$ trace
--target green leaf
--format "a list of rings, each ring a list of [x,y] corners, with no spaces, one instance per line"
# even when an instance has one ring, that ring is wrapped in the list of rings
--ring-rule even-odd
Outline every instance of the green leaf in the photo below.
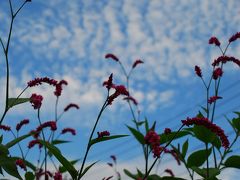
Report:
[[[188,148],[188,138],[184,143],[182,147],[182,154],[183,158],[185,158]]]
[[[9,142],[5,145],[8,149],[15,145],[19,142],[31,136],[33,134],[30,133],[25,135],[24,135],[17,138]]]
[[[119,138],[128,136],[130,135],[112,135],[114,136],[109,136],[98,138],[92,139],[90,142],[90,146],[91,146],[97,143],[110,140]]]
[[[0,156],[0,166],[10,175],[22,180],[22,179],[19,173],[18,172],[15,162],[15,160],[13,158],[5,156]]]
[[[39,142],[47,148],[66,169],[70,174],[73,180],[74,179],[77,177],[78,173],[77,171],[71,163],[62,155],[60,150],[55,146],[49,143],[42,140],[39,140]]]
[[[233,118],[232,120],[232,124],[234,127],[235,128],[236,128],[239,133],[240,131],[240,118]]]
[[[193,130],[194,134],[196,137],[197,138],[203,142],[205,143],[209,143],[213,142],[216,137],[216,134],[210,131],[210,130],[203,126],[199,125],[194,125]]]
[[[26,166],[30,168],[34,171],[36,171],[36,169],[35,165],[34,165],[30,162],[25,159],[24,162]],[[13,157],[11,158],[15,161],[18,159],[22,159],[22,157]]]
[[[61,166],[59,168],[59,172],[63,173],[67,171],[65,167]],[[69,162],[73,165],[77,163],[80,159],[76,159],[78,160],[73,160]]]
[[[220,170],[216,168],[209,168],[209,176],[210,177],[206,178],[207,170],[206,168],[201,168],[203,169],[196,167],[191,167],[192,171],[193,170],[201,176],[205,178],[203,179],[207,179],[209,180],[211,179],[212,180],[216,178],[213,178],[220,174]]]
[[[151,128],[149,129],[154,130],[155,130],[156,125],[156,121],[154,121],[154,122]]]
[[[191,134],[189,131],[184,131],[184,130],[182,131],[177,132],[179,133],[175,132],[171,132],[171,134],[167,134],[167,135],[163,133],[164,134],[160,134],[160,143],[161,145],[173,139],[174,136],[174,139],[177,139],[185,136]]]
[[[232,156],[231,156],[225,161],[224,165],[227,167],[237,168],[240,169],[240,156],[234,155]]]
[[[124,169],[124,173],[129,177],[134,179],[135,180],[136,180],[138,176],[133,174],[129,171],[126,169]]]
[[[206,114],[208,113],[208,112],[207,108],[206,108],[202,106],[201,107]],[[202,113],[201,112],[201,114],[202,114]]]
[[[212,145],[216,147],[218,149],[222,148],[221,147],[221,143],[220,139],[216,136],[212,143]]]
[[[200,150],[194,152],[188,157],[187,162],[187,166],[190,167],[198,167],[202,165],[203,165],[203,163],[207,160],[207,156],[208,158],[211,153],[212,149],[211,147],[210,150],[209,148],[207,152],[206,149]]]
[[[151,175],[149,175],[147,179],[150,180],[161,180],[163,179],[159,176],[155,174]]]
[[[8,108],[7,106],[8,109],[14,107],[12,106],[16,106],[16,105],[28,102],[30,99],[31,98],[8,98]]]
[[[53,140],[52,143],[54,145],[68,143],[72,141],[63,140],[57,139],[55,140]]]
[[[3,139],[3,135],[1,135],[0,138],[0,145],[2,143]]]
[[[135,121],[137,122],[134,121],[137,126],[140,126],[144,124],[146,122],[144,121]]]
[[[26,172],[25,175],[25,179],[28,180],[34,180],[35,179],[35,175],[31,172]]]
[[[90,168],[98,162],[98,161],[95,162],[86,167],[80,176],[80,178],[84,176]]]
[[[144,175],[137,167],[137,170],[138,176],[142,177]]]
[[[145,144],[144,135],[142,134],[140,134],[142,133],[137,130],[131,127],[127,126],[130,131],[140,144],[143,144],[141,145]]]
[[[8,148],[5,146],[1,144],[0,145],[0,155],[6,155],[6,157],[9,153]]]

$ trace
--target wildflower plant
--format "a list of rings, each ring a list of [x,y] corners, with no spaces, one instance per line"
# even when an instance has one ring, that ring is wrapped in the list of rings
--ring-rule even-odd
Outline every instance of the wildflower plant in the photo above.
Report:
[[[179,179],[183,179],[179,177],[175,177],[174,170],[169,168],[162,170],[164,176],[160,176],[152,173],[153,168],[157,165],[165,154],[173,157],[178,165],[184,165],[188,172],[190,178],[195,180],[196,174],[204,179],[214,180],[225,168],[236,168],[240,169],[240,156],[231,154],[240,134],[240,112],[235,112],[236,118],[226,120],[231,126],[235,135],[234,139],[230,140],[222,127],[217,124],[215,114],[217,107],[218,101],[224,101],[224,97],[220,94],[221,80],[224,76],[224,65],[227,63],[233,63],[240,67],[240,60],[232,56],[227,55],[227,51],[231,44],[240,39],[240,33],[238,32],[229,38],[227,46],[223,49],[220,42],[217,37],[211,37],[208,44],[215,45],[220,51],[221,55],[212,62],[212,70],[208,79],[199,66],[195,65],[195,73],[201,80],[206,91],[205,99],[205,103],[195,117],[188,117],[180,122],[180,127],[175,131],[167,127],[157,128],[157,122],[150,122],[147,118],[141,120],[138,106],[138,102],[131,91],[129,84],[132,73],[138,66],[144,63],[142,60],[138,59],[134,61],[129,72],[127,72],[120,59],[114,54],[107,54],[105,58],[114,61],[119,64],[122,71],[126,79],[125,85],[121,84],[115,84],[114,79],[114,74],[110,74],[108,78],[101,84],[106,91],[105,99],[100,109],[89,135],[84,155],[82,159],[68,160],[58,146],[60,144],[69,143],[61,137],[67,134],[74,136],[78,133],[77,130],[71,127],[65,127],[59,130],[59,124],[64,114],[71,109],[79,110],[80,106],[74,103],[70,103],[63,109],[61,113],[58,112],[59,100],[65,88],[69,83],[65,80],[57,80],[47,77],[38,77],[26,83],[25,87],[17,97],[11,97],[9,90],[10,73],[9,58],[9,50],[16,17],[20,12],[32,0],[22,0],[22,4],[15,10],[12,5],[12,0],[8,0],[11,20],[6,42],[0,37],[0,41],[5,59],[6,64],[5,105],[3,113],[0,120],[0,173],[3,177],[7,174],[15,178],[31,180],[41,178],[59,180],[63,179],[62,174],[68,172],[73,180],[80,180],[98,161],[98,160],[87,166],[86,163],[89,153],[95,144],[124,137],[128,135],[113,135],[108,130],[100,131],[96,128],[101,120],[101,116],[114,102],[117,98],[122,98],[128,104],[132,118],[133,125],[127,125],[126,127],[140,145],[142,149],[144,160],[144,170],[137,169],[137,174],[124,168],[124,173],[130,178],[137,180]],[[41,107],[45,102],[44,94],[38,94],[34,93],[29,97],[22,97],[27,90],[36,87],[45,84],[54,89],[52,95],[55,96],[54,118],[46,120],[41,117],[42,111]],[[20,121],[14,128],[5,124],[6,120],[6,116],[9,110],[23,103],[29,103],[36,114],[34,118],[27,118]],[[194,152],[189,152],[189,142],[187,138],[183,144],[176,144],[176,140],[187,136],[199,140],[204,147]],[[112,163],[107,163],[114,171],[117,179],[121,180],[121,173],[116,169],[117,163],[116,156],[111,155]],[[38,154],[38,159],[37,163],[33,162],[27,157],[34,147]],[[13,156],[11,149],[16,146],[19,150],[19,155]],[[9,136],[11,134],[13,139],[6,142],[5,133]],[[50,171],[48,167],[51,162],[55,169]],[[23,148],[23,140],[28,142],[27,147]],[[105,180],[113,178],[113,175],[103,178]],[[29,129],[29,124],[34,125],[35,129]],[[23,134],[22,128],[27,129],[27,133]],[[76,163],[80,163],[80,168],[76,167]]]

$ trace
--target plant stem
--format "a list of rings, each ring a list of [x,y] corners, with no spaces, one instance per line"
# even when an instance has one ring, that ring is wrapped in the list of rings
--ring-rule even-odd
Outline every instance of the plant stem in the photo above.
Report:
[[[206,178],[210,177],[209,176],[209,165],[208,152],[208,143],[205,143],[206,148],[206,152],[207,164],[207,171]]]
[[[84,167],[87,157],[88,154],[91,147],[91,144],[90,143],[92,139],[94,133],[97,125],[103,112],[107,105],[105,104],[107,104],[109,95],[108,95],[99,113],[93,128],[91,132],[91,134],[88,140],[88,143],[86,151],[84,157],[81,167],[80,171],[78,175],[78,180],[80,180],[81,179]]]

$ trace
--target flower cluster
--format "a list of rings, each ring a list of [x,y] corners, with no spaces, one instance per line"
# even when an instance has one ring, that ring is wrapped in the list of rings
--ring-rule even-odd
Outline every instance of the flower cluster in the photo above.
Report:
[[[25,119],[23,120],[19,123],[16,125],[16,130],[18,131],[23,127],[21,126],[25,125],[29,123],[29,119]]]
[[[26,166],[23,160],[21,159],[17,159],[15,162],[15,164],[26,171],[26,169],[27,171]]]
[[[220,68],[216,68],[213,72],[213,75],[212,76],[214,80],[216,80],[220,77],[221,77],[223,73],[222,68],[218,67]]]
[[[0,125],[0,129],[4,130],[5,131],[10,131],[12,129],[8,126],[4,125]]]
[[[39,132],[43,129],[47,127],[51,127],[49,128],[53,131],[57,130],[56,122],[54,121],[49,121],[45,122],[39,126],[37,127],[36,131]]]
[[[59,172],[55,172],[54,177],[53,175],[54,180],[62,180],[62,174]]]
[[[230,43],[238,39],[239,37],[240,39],[240,32],[238,32],[235,34],[231,37],[230,36],[229,43]]]
[[[146,143],[146,144],[151,145],[152,151],[154,155],[154,158],[157,157],[159,158],[162,151],[163,150],[161,146],[160,148],[160,137],[154,130],[150,130],[150,132],[149,130],[144,138]]]
[[[31,141],[30,141],[28,145],[28,147],[29,149],[33,147],[37,144],[39,145],[39,149],[40,147],[41,149],[42,145],[38,139],[36,139]]]
[[[209,121],[209,119],[204,117],[195,117],[193,118],[187,118],[186,120],[182,120],[183,125],[189,126],[192,125],[200,125],[205,127],[217,135],[220,139],[222,143],[222,145],[226,150],[229,146],[229,141],[223,130],[218,126]]]
[[[171,133],[171,129],[169,128],[165,128],[164,133],[166,135],[170,134]]]
[[[139,64],[145,63],[141,60],[137,60],[133,63],[132,68],[134,68]]]
[[[218,96],[213,96],[208,99],[208,103],[210,104],[214,103],[217,99],[222,99],[222,97]]]
[[[35,94],[32,94],[30,98],[30,102],[34,108],[35,109],[40,109],[40,108],[42,104],[43,97],[40,95],[38,95],[34,93]]]
[[[217,38],[215,37],[211,37],[209,40],[209,44],[215,44],[216,46],[220,46],[221,44]]]
[[[106,59],[110,59],[109,58],[113,60],[118,62],[120,60],[113,54],[106,54],[105,57]]]
[[[120,95],[122,95],[129,96],[129,92],[126,90],[125,86],[121,85],[118,85],[113,87],[115,90],[115,91],[110,97],[109,95],[108,101],[108,105],[111,105],[114,100],[115,99]]]
[[[108,91],[115,86],[114,85],[112,82],[113,80],[113,75],[111,72],[111,74],[108,79],[108,80],[103,82],[103,86],[107,86],[105,87],[109,90]]]
[[[131,101],[136,107],[138,104],[137,100],[131,96],[126,96],[128,97],[124,97],[123,100]]]
[[[79,106],[77,104],[71,103],[64,108],[64,112],[68,111],[70,108],[74,108],[79,109]]]
[[[110,136],[110,133],[107,131],[103,131],[101,132],[97,132],[98,136],[98,138],[107,137],[105,136]]]
[[[35,78],[35,79],[30,81],[27,83],[29,87],[37,86],[43,84],[41,83],[46,83],[53,86],[56,86],[58,82],[56,80],[48,78],[49,77],[46,77],[42,78]]]
[[[67,81],[63,80],[60,81],[60,82],[56,84],[56,86],[54,94],[58,97],[61,95],[62,91],[62,85],[68,85]]]
[[[202,75],[201,70],[199,66],[195,66],[195,72],[197,76],[202,77]]]
[[[221,56],[214,60],[213,64],[212,62],[212,66],[214,66],[214,67],[219,65],[221,63],[226,64],[224,63],[231,62],[232,62],[236,64],[240,67],[240,60],[234,57],[230,56]]]
[[[72,134],[72,135],[76,135],[76,130],[72,128],[64,128],[61,133],[62,134],[68,133],[68,132]]]

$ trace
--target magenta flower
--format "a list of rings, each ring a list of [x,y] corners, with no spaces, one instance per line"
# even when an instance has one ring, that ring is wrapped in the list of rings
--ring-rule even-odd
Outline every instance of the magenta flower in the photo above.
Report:
[[[240,32],[237,32],[237,33],[231,36],[229,40],[229,44],[230,43],[238,39],[239,37],[240,39]]]
[[[220,77],[222,76],[223,72],[221,68],[218,68],[213,71],[213,75],[212,75],[214,80],[216,80]]]
[[[187,118],[186,120],[182,120],[183,125],[190,126],[195,124],[196,125],[200,125],[205,127],[217,135],[220,139],[222,143],[222,146],[226,149],[228,148],[230,143],[229,142],[227,137],[224,132],[225,131],[220,128],[220,127],[215,124],[214,125],[211,121],[210,122],[208,118],[202,117],[196,117],[192,118]]]
[[[210,104],[214,103],[217,99],[222,99],[222,97],[218,96],[213,96],[208,99],[208,103]]]
[[[195,66],[195,72],[197,76],[202,77],[202,75],[201,70],[199,66]]]
[[[69,109],[74,108],[79,109],[79,106],[77,104],[71,103],[64,108],[64,112],[68,111]]]
[[[209,40],[209,44],[215,44],[216,46],[220,46],[221,44],[217,38],[215,37],[211,37]]]
[[[21,159],[17,159],[15,162],[15,164],[26,171],[26,169],[27,171],[26,166],[23,160]]]
[[[166,135],[170,134],[171,133],[171,129],[169,128],[165,128],[164,133]]]
[[[118,62],[120,60],[113,54],[106,54],[105,57],[106,59],[110,59],[109,58],[113,60]]]
[[[141,60],[136,60],[132,66],[132,68],[134,68],[139,64],[145,63]]]
[[[53,175],[54,180],[62,180],[62,174],[59,172],[55,172],[54,177]]]
[[[137,100],[131,96],[126,96],[128,97],[124,97],[123,100],[127,100],[129,102],[130,101],[135,105],[137,106],[138,104]]]
[[[101,132],[97,132],[98,136],[98,138],[107,137],[105,136],[110,136],[110,133],[107,131],[103,131]]]
[[[29,124],[29,119],[25,119],[23,120],[19,123],[16,125],[16,130],[19,131],[23,125]]]
[[[35,78],[35,79],[30,81],[27,83],[29,87],[37,86],[43,84],[41,83],[46,83],[53,86],[56,86],[58,82],[56,80],[48,78],[49,77],[46,77],[42,78]]]
[[[60,81],[60,82],[56,84],[55,88],[55,92],[54,93],[57,97],[61,96],[62,90],[62,85],[68,85],[67,81],[63,80]]]
[[[107,86],[105,87],[109,90],[114,87],[114,84],[112,83],[113,79],[113,75],[111,72],[111,75],[110,75],[108,80],[103,82],[103,86]]]
[[[64,128],[61,133],[61,134],[70,133],[73,135],[76,135],[76,130],[72,128]]]
[[[40,108],[42,104],[43,97],[40,95],[38,95],[34,93],[35,94],[32,94],[30,98],[30,102],[34,108],[35,109],[40,109]]]
[[[29,149],[33,147],[37,144],[39,145],[39,148],[42,148],[42,145],[38,139],[37,139],[30,141],[28,145],[28,147]]]
[[[4,130],[5,131],[10,131],[12,129],[8,126],[4,125],[0,125],[0,129]]]

